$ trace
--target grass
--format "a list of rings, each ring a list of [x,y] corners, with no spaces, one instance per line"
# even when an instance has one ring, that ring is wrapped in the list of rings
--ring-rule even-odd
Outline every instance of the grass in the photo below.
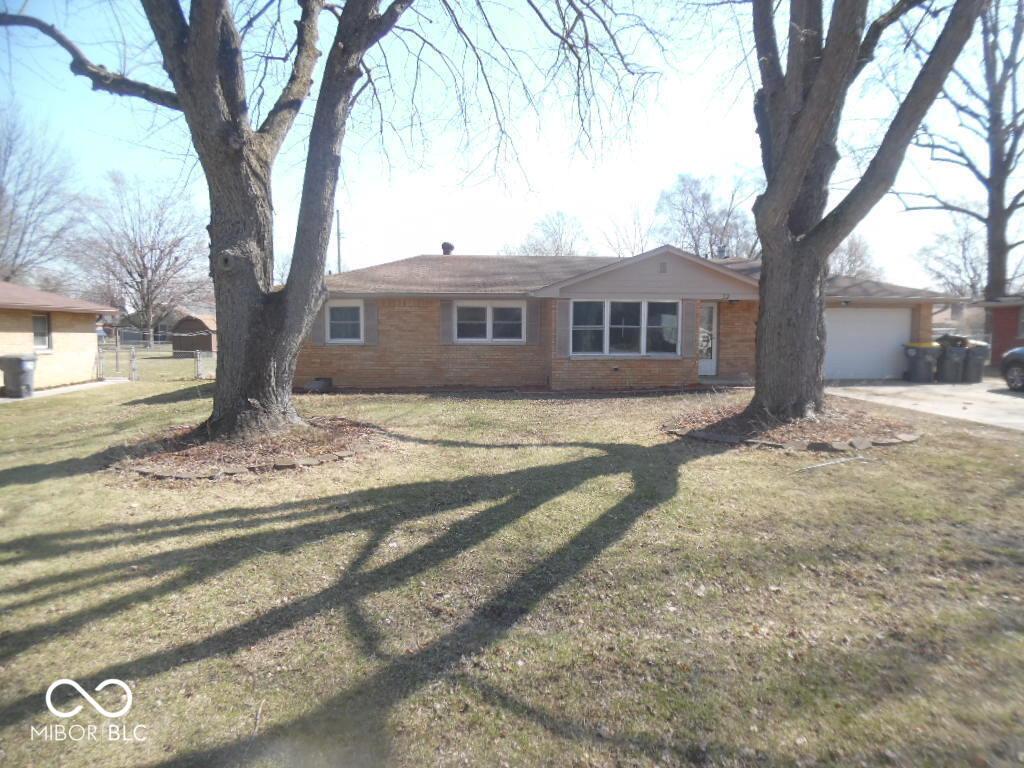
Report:
[[[926,435],[919,444],[867,453],[871,461],[800,471],[821,457],[669,440],[658,427],[705,401],[703,395],[571,399],[539,396],[360,395],[298,398],[305,414],[339,414],[380,425],[387,434],[373,449],[341,464],[230,481],[159,484],[101,469],[112,449],[172,425],[199,421],[209,409],[208,386],[152,377],[140,382],[0,407],[0,745],[8,765],[594,765],[1017,764],[1024,752],[1024,440],[1019,434],[901,412]],[[44,709],[45,688],[59,676],[77,680],[90,692],[105,678],[123,678],[133,690],[135,704],[123,723],[148,726],[142,743],[31,740],[29,728],[57,721]],[[104,723],[89,706],[69,723]],[[70,695],[54,699],[65,709],[83,701]]]

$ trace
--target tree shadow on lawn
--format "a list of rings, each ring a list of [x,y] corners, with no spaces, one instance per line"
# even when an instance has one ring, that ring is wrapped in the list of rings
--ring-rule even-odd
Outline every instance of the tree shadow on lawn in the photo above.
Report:
[[[182,764],[223,764],[264,754],[278,754],[342,764],[378,763],[388,757],[388,712],[423,686],[447,675],[460,658],[480,652],[504,636],[548,595],[573,578],[622,537],[644,514],[677,495],[679,468],[689,461],[721,452],[721,446],[673,443],[644,446],[629,444],[557,443],[550,445],[595,453],[568,461],[447,481],[416,482],[261,508],[234,508],[178,518],[30,536],[9,542],[0,567],[11,568],[19,563],[69,556],[225,530],[233,532],[227,538],[36,578],[3,590],[22,606],[110,583],[164,577],[161,581],[54,619],[5,634],[0,643],[0,659],[9,660],[43,643],[153,600],[205,582],[258,555],[285,553],[338,534],[370,534],[340,577],[324,589],[273,608],[256,617],[196,641],[74,677],[87,689],[110,677],[138,680],[153,677],[184,664],[243,650],[326,611],[340,609],[363,652],[385,662],[383,668],[322,704],[314,713],[267,730],[258,737],[172,760]],[[573,537],[481,603],[469,618],[414,654],[398,656],[389,653],[383,633],[365,616],[362,601],[395,588],[472,549],[547,502],[595,478],[630,473],[633,485],[629,494],[588,522]],[[367,566],[388,537],[404,524],[476,503],[491,505],[457,521],[424,545],[380,566]],[[35,714],[45,691],[39,690],[0,707],[0,723],[10,724]],[[416,441],[475,450],[509,447],[452,441]],[[52,587],[60,591],[25,599],[20,596]]]
[[[728,450],[724,446],[686,441],[644,446],[631,444],[557,443],[544,445],[586,451],[592,454],[562,462],[443,481],[415,482],[256,508],[238,507],[176,518],[28,536],[9,542],[0,567],[91,552],[116,552],[123,546],[149,545],[186,536],[231,531],[227,538],[55,573],[16,584],[0,593],[17,599],[20,607],[108,584],[143,579],[148,585],[45,622],[5,634],[0,641],[0,664],[54,638],[72,633],[150,601],[202,584],[256,557],[286,553],[337,535],[367,535],[340,575],[325,588],[278,605],[250,619],[204,637],[95,671],[71,675],[88,690],[110,677],[137,681],[155,677],[184,665],[241,651],[327,612],[340,610],[361,651],[380,667],[324,701],[307,714],[269,728],[254,737],[170,758],[164,765],[219,765],[260,761],[308,765],[379,765],[392,756],[388,721],[402,702],[437,680],[460,680],[459,663],[500,641],[555,591],[575,578],[605,551],[616,545],[641,518],[678,494],[678,472],[689,462]],[[633,486],[626,496],[589,520],[564,543],[494,591],[442,636],[408,654],[390,652],[386,626],[374,624],[364,602],[396,589],[480,545],[546,503],[596,478],[630,474]],[[705,762],[710,748],[716,757],[736,757],[730,744],[703,746],[642,732],[612,735],[517,700],[512,695],[478,682],[483,700],[533,721],[559,738],[605,745],[657,760]],[[489,505],[452,523],[428,542],[381,565],[369,565],[390,536],[404,525],[476,504]],[[45,692],[41,689],[0,706],[0,724],[16,723],[36,715]],[[423,444],[476,450],[509,449],[509,445],[409,439]],[[53,590],[42,596],[30,596],[39,589]]]
[[[188,401],[205,399],[213,397],[214,385],[211,381],[206,383],[198,384],[176,388],[170,391],[128,401],[123,404],[127,406],[150,405],[162,405],[175,404]]]

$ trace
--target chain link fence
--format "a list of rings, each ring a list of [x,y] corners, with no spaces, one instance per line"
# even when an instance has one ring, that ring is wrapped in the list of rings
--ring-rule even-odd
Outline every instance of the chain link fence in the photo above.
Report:
[[[98,351],[96,365],[97,378],[126,378],[133,381],[167,381],[210,380],[215,377],[216,365],[216,352],[202,351],[174,351],[170,344],[138,345],[116,344],[102,344]]]

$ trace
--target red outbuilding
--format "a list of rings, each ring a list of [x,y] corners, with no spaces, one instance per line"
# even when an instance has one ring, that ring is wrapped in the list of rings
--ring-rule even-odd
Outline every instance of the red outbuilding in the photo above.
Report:
[[[990,309],[992,316],[992,365],[998,365],[1004,353],[1011,348],[1024,346],[1024,294],[1016,294],[992,301],[977,304]]]

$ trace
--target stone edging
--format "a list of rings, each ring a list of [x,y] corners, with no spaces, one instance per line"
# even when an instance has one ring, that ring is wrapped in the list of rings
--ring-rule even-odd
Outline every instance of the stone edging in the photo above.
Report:
[[[840,452],[855,450],[859,451],[874,447],[883,447],[914,443],[922,437],[920,433],[899,433],[891,437],[878,437],[856,436],[847,440],[825,441],[792,441],[784,443],[754,438],[742,438],[737,436],[701,430],[696,430],[685,432],[678,430],[666,430],[666,433],[679,437],[688,437],[713,442],[734,445],[748,445],[782,449],[793,451]]]
[[[139,465],[132,465],[125,468],[143,476],[158,479],[185,480],[216,479],[250,473],[295,469],[302,467],[311,467],[344,459],[353,455],[352,451],[341,452],[281,459],[253,464],[226,464],[198,470],[177,470]]]

